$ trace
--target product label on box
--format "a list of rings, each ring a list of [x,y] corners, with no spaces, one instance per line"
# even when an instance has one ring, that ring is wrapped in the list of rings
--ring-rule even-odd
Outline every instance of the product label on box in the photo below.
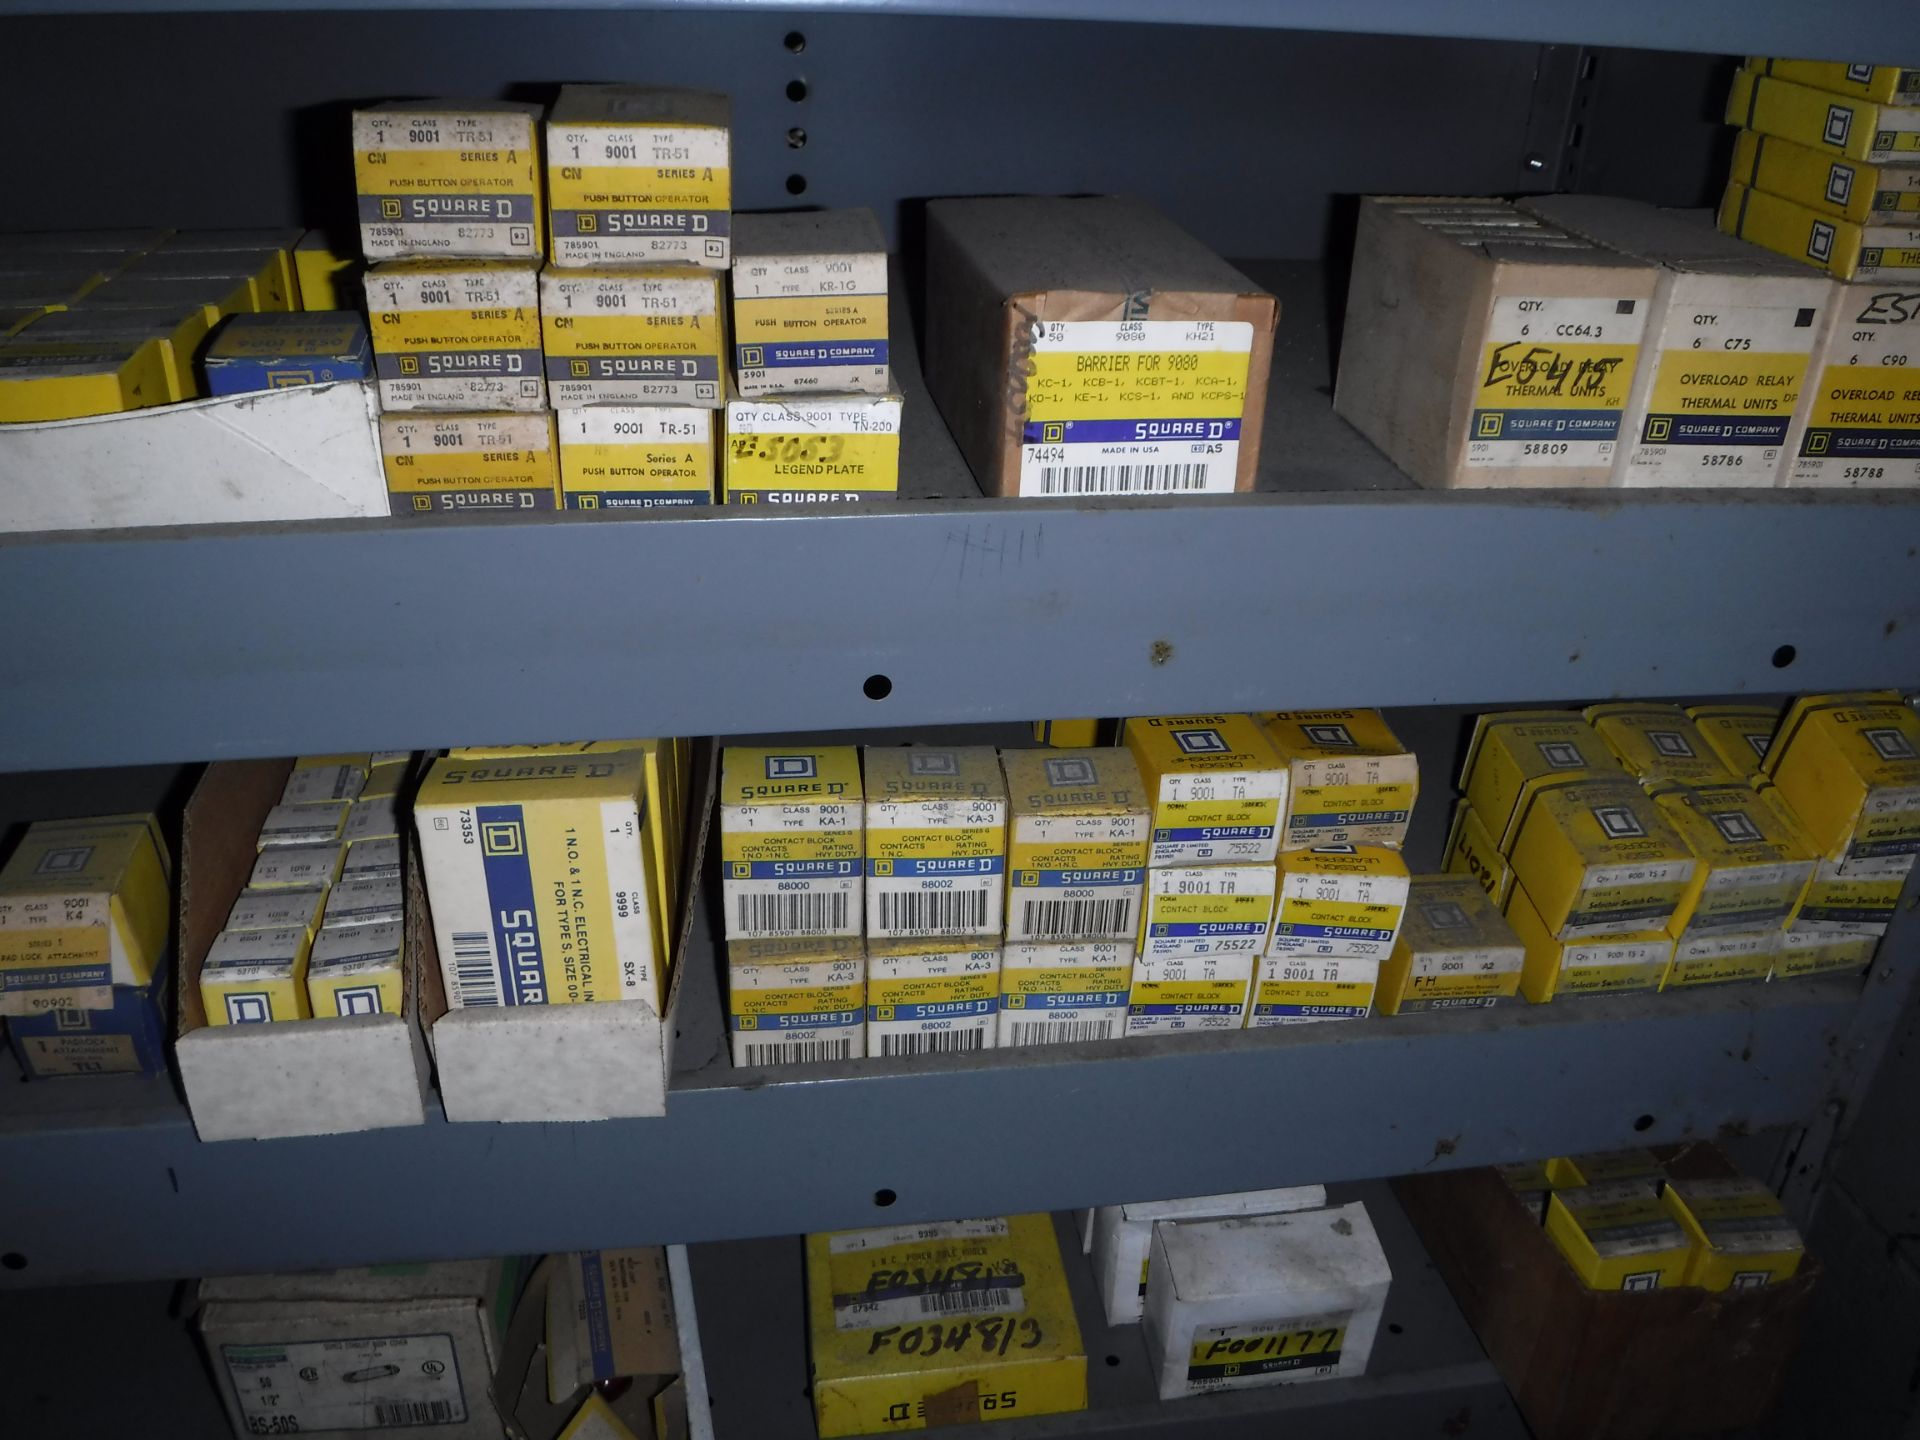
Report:
[[[870,936],[888,938],[946,935],[1000,935],[1005,882],[1005,801],[994,799],[900,801],[875,799],[867,806],[867,931]]]
[[[530,113],[477,112],[466,114],[378,110],[356,112],[351,123],[363,253],[371,260],[432,253],[521,257],[539,256],[538,152],[533,131],[538,118]]]
[[[1638,929],[1659,929],[1672,914],[1697,863],[1692,859],[1591,867],[1559,932],[1562,939],[1580,936],[1620,934]]]
[[[1231,954],[1258,955],[1265,947],[1272,916],[1276,875],[1273,867],[1221,865],[1178,869],[1153,868],[1149,872],[1147,910],[1141,952],[1144,959],[1160,959],[1183,955]]]
[[[724,807],[722,821],[722,874],[728,939],[854,936],[860,935],[863,807],[858,802],[812,801],[793,805],[745,805]]]
[[[1845,935],[1823,930],[1805,930],[1798,928],[1781,933],[1773,974],[1776,979],[1788,979],[1839,971],[1860,972],[1872,961],[1879,938],[1873,935]]]
[[[1464,462],[1468,467],[1537,468],[1605,467],[1612,464],[1621,416],[1632,381],[1649,306],[1643,299],[1494,297],[1484,350],[1480,359]]]
[[[1271,859],[1287,776],[1281,769],[1235,773],[1171,773],[1161,777],[1159,799],[1154,811],[1151,862],[1155,866]]]
[[[1807,424],[1788,482],[1795,486],[1882,487],[1920,484],[1920,296],[1909,287],[1878,288],[1857,284],[1843,287]]]
[[[1650,357],[1656,369],[1641,430],[1628,458],[1627,483],[1648,485],[1768,483],[1780,456],[1818,334],[1818,307],[1710,305],[1674,317],[1677,344]]]
[[[1479,949],[1422,952],[1411,955],[1407,985],[1398,1009],[1403,1013],[1454,1008],[1484,1008],[1514,994],[1525,953],[1519,946],[1499,946]]]
[[[1297,872],[1283,874],[1269,954],[1338,954],[1385,957],[1396,937],[1403,914],[1408,885],[1406,876]]]
[[[1562,950],[1560,974],[1556,989],[1557,994],[1595,993],[1654,988],[1659,982],[1672,956],[1672,942],[1652,939],[1645,941],[1616,941],[1594,940],[1567,943]]]
[[[870,955],[868,986],[868,1054],[875,1056],[952,1053],[993,1047],[997,1038],[1000,950],[983,948],[886,957]]]
[[[0,1014],[31,1015],[51,1010],[103,1008],[111,1003],[110,901],[104,893],[26,894],[0,896]]]
[[[1780,934],[1778,930],[1768,933],[1682,938],[1675,947],[1673,962],[1664,987],[1668,989],[1743,981],[1761,981],[1766,979],[1772,968]]]
[[[491,268],[371,271],[365,279],[382,409],[493,409],[537,411],[545,407],[546,391],[542,376],[537,284],[532,267],[504,265]]]
[[[889,365],[886,257],[875,254],[770,257],[737,263],[734,269],[735,358],[740,392],[749,395],[785,390],[884,389]]]
[[[1380,963],[1377,959],[1349,957],[1303,959],[1271,957],[1263,961],[1255,984],[1248,1020],[1249,1029],[1309,1021],[1365,1018],[1370,1012],[1377,987]]]
[[[1010,944],[1003,954],[1000,1033],[1001,1046],[1081,1042],[1119,1037],[1126,1021],[1131,964],[1127,949],[1114,941],[1069,945]]]
[[[1019,495],[1046,496],[1231,493],[1235,486],[1254,326],[1246,321],[1036,321],[1027,353],[1012,357],[1026,388],[1026,415],[1021,435]]]
[[[910,1324],[937,1317],[1023,1313],[1026,1309],[1025,1278],[1018,1265],[993,1260],[1006,1247],[978,1243],[1007,1240],[1010,1231],[1005,1219],[979,1219],[841,1232],[828,1237],[835,1327],[839,1330],[866,1330]],[[895,1260],[924,1258],[938,1262],[930,1265],[895,1264]],[[905,1256],[861,1258],[904,1248]]]
[[[546,272],[541,283],[542,327],[549,392],[555,406],[666,404],[718,407],[721,402],[722,343],[718,275],[690,272],[692,279],[668,275],[553,271]]]
[[[657,260],[724,268],[730,259],[731,184],[728,130],[712,126],[549,124],[547,160],[554,262],[569,266]]]
[[[727,503],[780,504],[863,500],[895,494],[898,488],[901,403],[897,395],[780,402],[729,401],[726,417],[725,479]]]
[[[1146,867],[1142,863],[1149,826],[1145,814],[1019,815],[1014,819],[1010,841],[1007,940],[1133,940],[1137,928]]]
[[[382,458],[393,515],[429,516],[480,511],[541,511],[555,509],[555,461],[549,417],[542,415],[402,415],[383,416],[380,427]]]
[[[850,1058],[863,1055],[866,992],[863,960],[850,958],[823,963],[739,965],[730,968],[728,979],[729,1006],[735,1062],[746,1066]]]
[[[247,1433],[259,1435],[288,1435],[312,1432],[464,1424],[469,1416],[452,1336],[439,1333],[276,1344],[223,1344],[219,1351]]]
[[[142,1069],[134,1039],[128,1035],[81,1033],[51,1037],[27,1037],[20,1042],[31,1058],[28,1067],[34,1076],[110,1073],[136,1073]],[[87,1011],[60,1011],[62,1015],[87,1015]]]
[[[561,490],[565,509],[630,510],[713,503],[715,481],[714,412],[689,406],[587,406],[557,413]]]
[[[1307,1378],[1336,1375],[1352,1312],[1333,1313],[1195,1328],[1192,1336],[1187,1373],[1188,1387],[1196,1392],[1229,1389],[1261,1383],[1261,1377],[1285,1373]]]
[[[1165,960],[1137,959],[1133,968],[1128,1007],[1128,1034],[1146,1034],[1215,1029],[1238,1029],[1242,1026],[1253,968],[1252,957],[1241,955],[1219,955]]]

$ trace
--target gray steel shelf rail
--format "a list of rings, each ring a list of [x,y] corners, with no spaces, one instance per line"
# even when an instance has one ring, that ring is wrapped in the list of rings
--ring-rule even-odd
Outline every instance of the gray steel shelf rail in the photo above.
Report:
[[[1328,407],[1327,279],[1317,265],[1252,265],[1284,302],[1258,493],[1245,496],[1065,503],[982,499],[927,395],[907,344],[896,349],[906,411],[902,502],[868,507],[603,519],[375,521],[0,537],[0,611],[34,618],[0,647],[0,771],[627,734],[712,734],[1224,709],[1505,703],[1555,695],[1624,696],[1832,689],[1920,674],[1920,493],[1758,491],[1420,492]]]

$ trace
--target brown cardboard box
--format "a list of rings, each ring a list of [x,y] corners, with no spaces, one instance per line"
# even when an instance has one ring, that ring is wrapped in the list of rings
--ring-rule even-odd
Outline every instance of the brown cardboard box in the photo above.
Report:
[[[987,494],[1071,496],[1212,493],[1254,488],[1278,302],[1161,214],[1136,199],[1093,197],[948,199],[928,205],[926,361],[927,385],[982,488]]]
[[[1686,1287],[1646,1292],[1597,1292],[1586,1287],[1497,1169],[1487,1168],[1401,1178],[1393,1188],[1442,1275],[1539,1440],[1649,1440],[1741,1429],[1768,1414],[1795,1348],[1819,1270],[1810,1260],[1793,1279],[1755,1290],[1711,1292]],[[1693,1146],[1665,1162],[1669,1174],[1706,1178],[1734,1172],[1709,1146]]]
[[[1499,201],[1374,197],[1362,199],[1334,408],[1416,481],[1428,487],[1563,487],[1608,485],[1659,271],[1651,264],[1611,253]]]

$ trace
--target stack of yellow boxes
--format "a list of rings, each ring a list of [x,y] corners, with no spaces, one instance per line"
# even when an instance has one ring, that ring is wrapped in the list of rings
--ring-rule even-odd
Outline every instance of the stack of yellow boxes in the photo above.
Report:
[[[196,397],[201,391],[195,360],[210,328],[229,314],[289,311],[300,307],[291,254],[298,230],[179,232],[157,229],[0,235],[0,422],[62,419],[141,408]]]
[[[1832,275],[1838,283],[1833,319],[1815,354],[1800,440],[1784,482],[1798,487],[1901,486],[1920,484],[1920,431],[1909,399],[1920,384],[1920,309],[1898,287],[1920,277],[1920,68],[1751,58],[1737,74],[1726,117],[1738,126],[1732,174],[1719,211],[1721,229]]]
[[[1591,723],[1578,711],[1501,712],[1478,717],[1468,746],[1444,869],[1473,876],[1503,911],[1526,951],[1519,989],[1530,1002],[1541,1003],[1566,995],[1652,991],[1660,986],[1672,959],[1673,943],[1666,929],[1694,877],[1696,863],[1679,835]]]
[[[1242,1028],[1256,972],[1271,934],[1278,879],[1276,861],[1288,798],[1288,768],[1254,718],[1243,713],[1129,718],[1123,729],[1124,743],[1139,766],[1152,812],[1144,917],[1133,967],[1127,1023],[1128,1035]]]
[[[889,289],[884,237],[871,210],[855,209],[736,215],[732,264],[734,337],[732,383],[726,403],[725,498],[731,504],[856,503],[897,493],[903,399],[892,381],[889,354]]]
[[[1261,716],[1264,735],[1279,758],[1285,779],[1274,919],[1267,949],[1259,965],[1245,1023],[1257,1028],[1320,1020],[1362,1018],[1371,1013],[1383,965],[1393,953],[1407,906],[1411,880],[1401,852],[1418,790],[1418,761],[1374,710],[1282,711]]]
[[[405,913],[398,813],[411,761],[407,752],[302,757],[294,763],[278,804],[269,812],[256,839],[257,857],[248,882],[202,963],[198,988],[208,1024],[219,1025],[281,1022],[306,1018],[400,1013],[404,1005]]]

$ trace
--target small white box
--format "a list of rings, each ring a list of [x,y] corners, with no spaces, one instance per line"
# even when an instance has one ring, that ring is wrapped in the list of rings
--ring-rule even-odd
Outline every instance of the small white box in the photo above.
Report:
[[[1326,1199],[1323,1185],[1302,1186],[1100,1207],[1089,1212],[1082,1244],[1091,1255],[1109,1326],[1136,1323],[1141,1319],[1147,1290],[1152,1231],[1156,1222],[1168,1220],[1195,1220],[1271,1214],[1325,1207]]]
[[[1364,1372],[1393,1277],[1365,1207],[1356,1202],[1327,1209],[1217,1220],[1163,1221],[1154,1226],[1144,1321],[1148,1354],[1158,1370],[1162,1400],[1227,1390],[1355,1376]]]
[[[1273,863],[1247,865],[1211,865],[1186,868],[1151,868],[1148,873],[1145,919],[1140,946],[1141,959],[1152,960],[1219,955],[1260,956],[1269,944],[1278,875]]]

